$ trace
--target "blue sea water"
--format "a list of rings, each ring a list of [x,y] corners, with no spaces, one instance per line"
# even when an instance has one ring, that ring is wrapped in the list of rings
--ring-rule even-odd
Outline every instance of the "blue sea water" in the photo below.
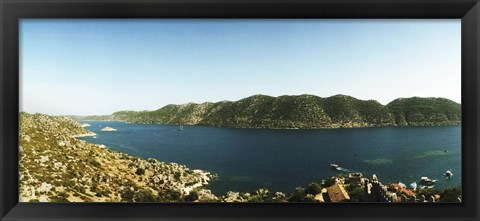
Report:
[[[218,175],[218,179],[207,186],[216,194],[223,194],[230,190],[237,191],[249,191],[264,187],[274,191],[292,192],[295,187],[307,185],[311,182],[318,182],[340,172],[330,168],[330,163],[335,163],[341,166],[368,176],[376,174],[382,183],[395,183],[402,182],[408,185],[413,182],[419,182],[421,176],[426,176],[438,180],[435,189],[447,186],[461,186],[461,126],[435,127],[393,127],[371,128],[293,130],[263,129],[241,129],[194,126],[184,126],[184,131],[178,131],[178,126],[168,125],[128,124],[123,122],[101,121],[81,121],[92,125],[88,129],[96,133],[96,138],[88,137],[80,138],[92,143],[103,144],[108,148],[143,158],[155,158],[161,161],[184,164],[192,169],[202,169]],[[442,176],[446,170],[450,170],[455,174],[450,180]],[[100,131],[105,126],[116,128],[116,132]]]

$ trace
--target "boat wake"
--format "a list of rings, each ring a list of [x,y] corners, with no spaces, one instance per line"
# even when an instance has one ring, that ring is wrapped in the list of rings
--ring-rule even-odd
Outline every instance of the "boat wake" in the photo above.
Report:
[[[338,166],[340,165],[334,164],[329,165],[334,169],[338,171],[344,172],[347,173],[355,173],[355,171],[342,167]]]

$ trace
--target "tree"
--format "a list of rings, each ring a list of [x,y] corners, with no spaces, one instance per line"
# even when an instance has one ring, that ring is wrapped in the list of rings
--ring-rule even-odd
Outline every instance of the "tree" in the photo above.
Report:
[[[356,187],[349,191],[350,201],[353,202],[361,202],[363,201],[365,196],[365,192],[363,188],[361,187]]]
[[[328,187],[333,186],[336,182],[336,178],[334,177],[330,177],[332,178],[325,179],[323,183],[324,188],[325,187]]]
[[[311,182],[305,190],[305,193],[308,194],[316,195],[321,192],[322,188],[323,187],[319,184],[314,182],[312,184]]]
[[[304,201],[304,199],[306,195],[305,193],[305,189],[301,187],[296,187],[294,191],[294,192],[291,193],[288,199],[289,202],[300,202]]]

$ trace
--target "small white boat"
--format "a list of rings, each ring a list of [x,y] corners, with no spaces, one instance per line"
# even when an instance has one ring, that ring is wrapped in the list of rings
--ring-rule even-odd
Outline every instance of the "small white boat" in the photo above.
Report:
[[[434,180],[427,177],[421,177],[421,179],[420,183],[423,185],[429,186],[434,185],[437,180]]]
[[[449,170],[447,170],[443,175],[447,177],[447,178],[451,178],[453,175],[453,173]]]
[[[102,131],[117,131],[117,129],[109,127],[105,127],[100,130]]]
[[[418,183],[414,182],[410,184],[410,188],[412,189],[416,189],[417,188],[417,184]]]

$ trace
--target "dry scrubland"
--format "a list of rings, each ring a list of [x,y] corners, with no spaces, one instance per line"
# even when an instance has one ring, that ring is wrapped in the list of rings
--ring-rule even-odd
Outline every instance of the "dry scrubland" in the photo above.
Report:
[[[81,127],[79,123],[70,118],[64,117],[55,117],[39,114],[32,115],[21,112],[20,117],[19,152],[19,176],[20,202],[27,202],[117,202],[123,201],[132,202],[150,202],[159,201],[163,202],[186,201],[214,201],[219,199],[203,186],[214,177],[210,173],[199,170],[192,170],[176,163],[166,163],[151,159],[146,160],[110,150],[75,138],[79,136],[92,135],[93,133]]]

